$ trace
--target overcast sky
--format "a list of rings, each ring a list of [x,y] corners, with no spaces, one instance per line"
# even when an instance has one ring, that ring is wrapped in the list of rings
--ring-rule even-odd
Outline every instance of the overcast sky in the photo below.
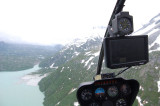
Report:
[[[117,0],[0,0],[0,41],[5,39],[5,40],[21,42],[28,42],[42,44],[54,44],[59,43],[64,44],[77,37],[90,36],[93,27],[102,26],[107,27],[109,19],[114,7]],[[160,13],[160,9],[159,4],[160,4],[160,0],[126,0],[124,11],[130,11],[130,14],[134,16],[135,31],[148,21],[154,16]]]

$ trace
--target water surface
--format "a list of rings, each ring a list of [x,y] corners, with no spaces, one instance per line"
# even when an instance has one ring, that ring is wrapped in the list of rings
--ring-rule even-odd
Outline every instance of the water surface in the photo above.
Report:
[[[30,73],[38,70],[39,69],[38,64],[31,69],[21,71],[11,72],[0,72],[0,106],[44,106],[42,105],[44,97],[44,96],[42,92],[41,93],[38,86],[32,86],[26,85],[26,84],[21,78],[26,75]]]

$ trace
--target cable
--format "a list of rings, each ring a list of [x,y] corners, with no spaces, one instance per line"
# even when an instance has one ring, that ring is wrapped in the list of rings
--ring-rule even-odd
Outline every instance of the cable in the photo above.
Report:
[[[120,71],[117,75],[113,76],[115,77],[121,74],[130,68],[131,68],[131,66],[126,68],[125,69]]]

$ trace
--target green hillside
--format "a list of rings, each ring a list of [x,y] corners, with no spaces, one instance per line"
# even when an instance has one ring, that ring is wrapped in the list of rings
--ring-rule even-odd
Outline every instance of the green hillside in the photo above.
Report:
[[[82,63],[82,60],[87,61],[90,57],[89,55],[87,58],[85,55],[86,52],[82,51],[78,56],[76,56],[70,60],[59,66],[58,69],[50,69],[50,68],[47,70],[52,70],[53,72],[47,77],[41,80],[39,84],[40,86],[40,90],[45,93],[45,97],[44,106],[55,106],[60,101],[59,106],[73,106],[73,103],[77,101],[76,98],[76,91],[72,92],[72,90],[76,90],[80,83],[86,81],[91,81],[93,77],[93,75],[95,75],[96,64],[92,65],[90,69],[88,69],[88,64],[85,68],[85,63]],[[93,61],[98,61],[98,57],[97,57],[93,59],[95,60]],[[91,62],[87,63],[90,64],[91,64]],[[94,49],[92,52],[94,53]],[[91,56],[92,57],[92,54]]]

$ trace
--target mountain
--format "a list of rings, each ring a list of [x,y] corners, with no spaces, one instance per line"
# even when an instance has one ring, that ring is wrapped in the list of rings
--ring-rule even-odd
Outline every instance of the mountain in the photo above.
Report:
[[[102,38],[100,36],[98,37],[93,38],[77,39],[75,40],[71,43],[67,45],[60,51],[53,56],[49,58],[46,59],[40,63],[40,67],[56,67],[62,65],[71,60],[79,55],[83,53],[86,54],[93,54],[89,52],[96,52],[94,51],[98,52],[100,47],[100,42],[102,42]]]
[[[42,46],[34,45],[20,44],[8,43],[1,41],[0,42],[0,71],[17,71],[26,69],[31,68],[36,64],[37,64],[41,61],[47,57],[52,55],[59,50],[60,50],[61,46],[62,45],[48,46]]]
[[[160,33],[160,13],[154,17],[146,24],[140,29],[133,34],[137,35],[142,34],[140,35],[144,34],[142,35],[148,35],[149,37],[149,49],[152,51],[160,50],[160,35],[159,37]]]
[[[53,56],[41,63],[40,64],[41,68],[43,66],[42,70],[48,72],[48,71],[52,73],[47,76],[47,77],[41,80],[39,84],[40,86],[40,90],[45,93],[45,97],[44,106],[56,106],[54,105],[58,104],[61,106],[72,106],[77,101],[75,96],[76,90],[78,86],[81,82],[86,81],[92,80],[92,77],[95,75],[99,52],[101,46],[100,42],[102,42],[102,38],[100,37],[95,37],[97,38],[88,39],[84,41],[84,39],[81,43],[80,40],[76,40],[77,42],[66,46],[60,51]]]
[[[81,40],[79,39],[75,40],[72,44],[67,45],[58,52],[52,56],[48,58],[43,60],[40,64],[42,74],[46,73],[49,75],[48,76],[44,78],[39,82],[39,86],[40,90],[44,93],[45,96],[44,101],[44,106],[77,106],[78,104],[76,98],[76,91],[80,83],[93,80],[93,76],[95,76],[98,61],[99,53],[101,46],[103,38],[98,36],[96,37],[92,37],[85,39]],[[150,62],[148,64],[139,66],[135,66],[130,69],[126,72],[120,75],[119,77],[122,77],[126,79],[135,79],[139,81],[140,83],[140,91],[134,104],[134,106],[139,106],[137,105],[144,106],[142,105],[149,106],[156,106],[160,105],[160,99],[159,101],[160,93],[159,95],[160,89],[160,75],[159,77],[160,69],[160,50],[159,52],[160,45],[159,47],[160,42],[158,42],[160,37],[160,31],[159,24],[160,14],[156,15],[158,16],[152,18],[150,22],[145,25],[139,30],[134,33],[135,34],[148,34],[149,36],[149,52],[150,50],[149,58]],[[118,73],[121,69],[112,70],[105,68],[104,64],[103,63],[102,71],[103,73],[110,72],[114,72]]]

